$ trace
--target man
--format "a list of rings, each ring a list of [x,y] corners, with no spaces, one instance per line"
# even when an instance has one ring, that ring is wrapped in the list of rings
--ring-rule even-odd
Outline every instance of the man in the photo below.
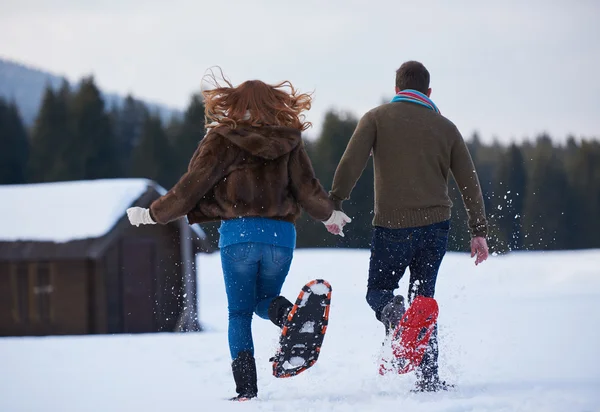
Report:
[[[343,226],[350,221],[341,209],[342,201],[348,199],[371,154],[374,158],[375,188],[374,225],[366,300],[388,333],[396,326],[404,310],[403,297],[393,295],[407,267],[410,271],[408,298],[410,303],[417,296],[433,297],[439,267],[446,251],[452,203],[448,195],[448,179],[451,171],[457,183],[469,216],[468,223],[471,235],[471,256],[476,256],[476,266],[488,258],[487,223],[479,181],[468,149],[456,126],[442,115],[431,99],[430,74],[420,62],[410,61],[403,64],[396,72],[396,95],[392,101],[369,111],[361,119],[336,170],[330,195],[336,204],[336,213],[325,223],[329,232],[342,235]],[[423,360],[417,371],[417,391],[435,391],[447,389],[448,385],[439,379],[437,360],[438,354],[436,325]]]

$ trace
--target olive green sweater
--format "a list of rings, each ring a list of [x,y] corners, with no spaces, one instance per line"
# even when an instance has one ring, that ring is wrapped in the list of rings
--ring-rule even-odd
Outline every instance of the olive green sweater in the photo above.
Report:
[[[462,195],[469,219],[468,224],[472,236],[487,236],[487,227],[483,199],[477,174],[467,147],[459,131],[453,123],[441,115],[425,107],[409,102],[395,102],[382,105],[366,113],[361,119],[336,170],[330,195],[340,209],[342,201],[348,199],[371,154],[374,160],[375,203],[373,225],[394,228],[418,227],[440,222],[450,218],[452,203],[448,194],[448,180],[450,173],[454,176]]]

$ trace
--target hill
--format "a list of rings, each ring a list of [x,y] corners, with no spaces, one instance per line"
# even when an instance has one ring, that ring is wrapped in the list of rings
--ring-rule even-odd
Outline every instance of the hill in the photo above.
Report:
[[[37,68],[30,67],[23,64],[0,58],[0,96],[10,101],[15,101],[19,109],[24,122],[27,126],[31,126],[34,122],[38,112],[41,99],[46,88],[49,84],[53,89],[58,89],[66,79],[59,75]],[[158,103],[141,101],[152,111],[159,113],[163,121],[167,121],[173,116],[180,116],[182,111],[167,107]],[[118,94],[103,92],[106,108],[116,107],[120,107],[126,97]],[[76,84],[68,82],[72,88],[76,88]]]

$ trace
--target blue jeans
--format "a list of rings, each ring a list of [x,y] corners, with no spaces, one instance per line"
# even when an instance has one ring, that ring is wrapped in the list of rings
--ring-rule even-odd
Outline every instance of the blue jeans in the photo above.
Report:
[[[450,226],[450,220],[438,223],[420,227],[397,229],[390,229],[382,227],[375,227],[373,232],[367,294],[366,300],[375,313],[377,319],[381,320],[381,311],[393,298],[395,289],[399,288],[399,282],[408,267],[410,271],[408,295],[408,303],[418,296],[433,297],[439,268],[446,251]],[[437,324],[429,342],[429,346],[420,367],[422,375],[428,378],[437,375],[437,359],[438,355],[437,340]]]
[[[235,360],[241,351],[249,351],[253,354],[254,350],[251,327],[253,313],[264,319],[268,319],[268,309],[272,300],[279,295],[290,268],[294,249],[286,247],[275,246],[264,243],[247,242],[230,245],[221,249],[221,258],[227,296],[229,317],[228,330],[228,336],[231,358]]]

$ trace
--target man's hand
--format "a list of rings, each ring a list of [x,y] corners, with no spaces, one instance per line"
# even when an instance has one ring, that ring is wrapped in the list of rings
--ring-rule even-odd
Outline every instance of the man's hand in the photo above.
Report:
[[[475,262],[476,265],[486,260],[489,255],[489,251],[486,239],[483,237],[474,237],[471,241],[471,257],[477,256]]]
[[[328,220],[323,222],[327,229],[330,233],[344,237],[343,228],[346,224],[352,221],[345,213],[339,210],[334,210],[334,211]]]

